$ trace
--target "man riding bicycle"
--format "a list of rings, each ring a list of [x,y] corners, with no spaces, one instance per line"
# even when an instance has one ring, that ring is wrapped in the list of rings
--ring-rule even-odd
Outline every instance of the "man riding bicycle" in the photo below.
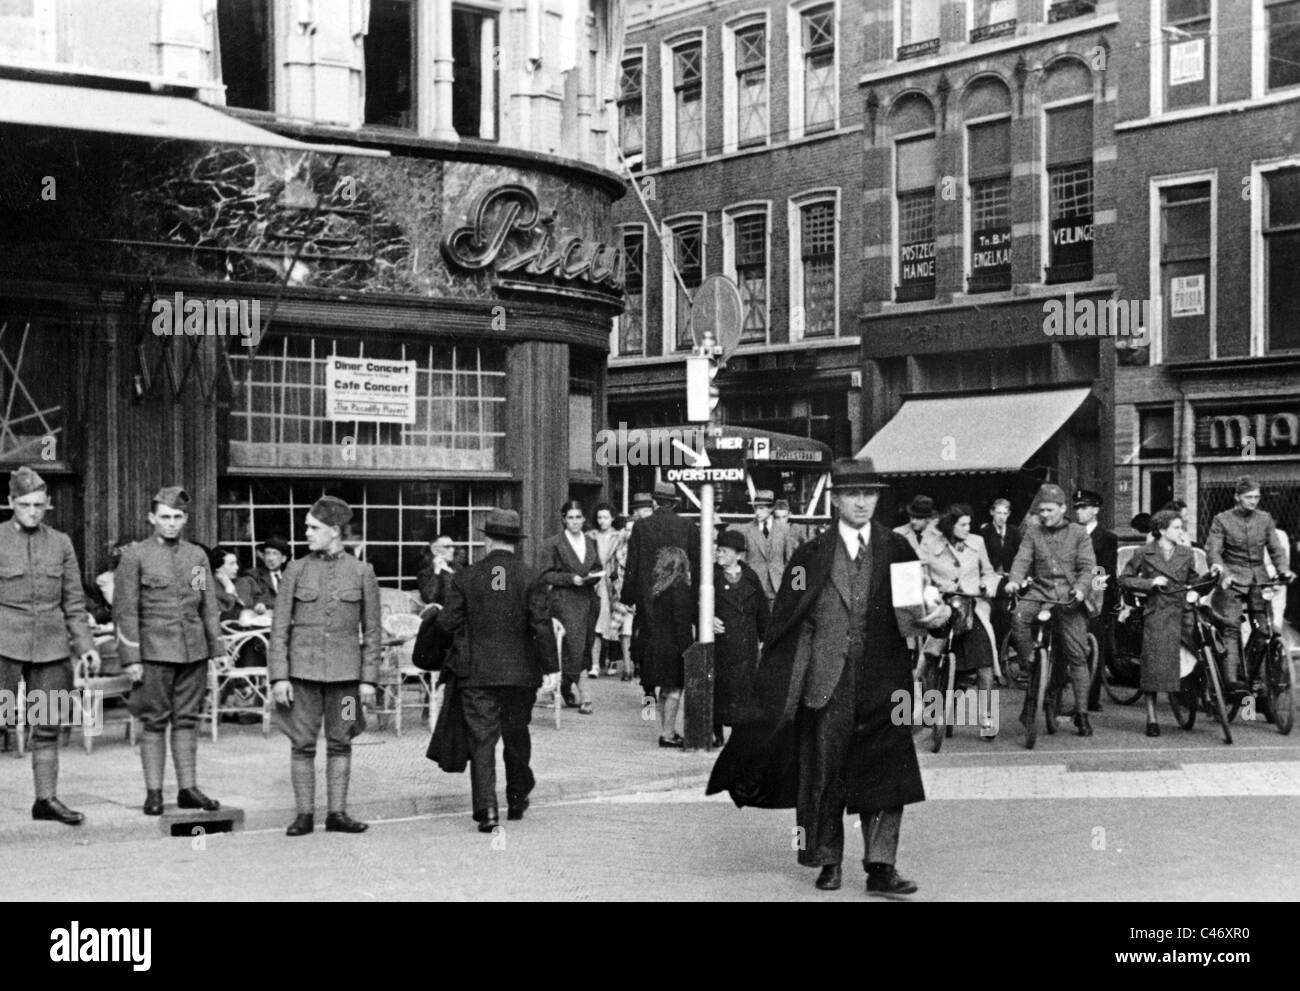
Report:
[[[1244,585],[1270,581],[1264,557],[1266,550],[1281,580],[1289,582],[1296,578],[1289,568],[1287,551],[1278,537],[1273,518],[1268,512],[1258,509],[1261,493],[1259,484],[1252,476],[1240,476],[1235,485],[1235,508],[1222,512],[1214,518],[1205,547],[1207,562],[1214,573],[1226,579],[1215,592],[1212,605],[1216,617],[1222,620],[1227,660],[1228,691],[1241,691],[1245,686],[1246,674],[1242,671],[1241,618],[1245,603],[1241,595],[1226,586],[1229,580]],[[1250,593],[1253,607],[1263,611],[1262,592],[1254,588]]]
[[[1090,537],[1085,528],[1066,519],[1066,495],[1060,486],[1051,483],[1042,485],[1037,495],[1039,524],[1027,528],[1012,566],[1005,591],[1015,593],[1028,577],[1032,577],[1050,597],[1070,603],[1054,610],[1055,643],[1068,670],[1075,696],[1075,722],[1079,736],[1090,736],[1093,732],[1087,713],[1089,678],[1087,663],[1087,618],[1082,608],[1090,589],[1096,560]],[[1018,603],[1013,619],[1012,636],[1022,665],[1029,665],[1035,651],[1030,625],[1043,604],[1025,598]],[[1044,705],[1044,714],[1050,726],[1055,717],[1054,704],[1050,701]]]

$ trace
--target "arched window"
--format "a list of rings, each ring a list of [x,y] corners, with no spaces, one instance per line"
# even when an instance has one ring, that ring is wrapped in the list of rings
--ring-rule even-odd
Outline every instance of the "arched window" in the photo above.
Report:
[[[1057,63],[1048,69],[1043,81],[1042,98],[1044,121],[1047,205],[1047,262],[1045,280],[1048,284],[1089,280],[1093,274],[1093,185],[1094,179],[1093,94],[1091,73],[1080,61],[1069,59]]]
[[[935,118],[932,105],[922,94],[906,94],[896,102],[889,115],[888,130],[894,145],[894,164],[896,199],[896,217],[894,242],[896,246],[895,299],[900,302],[934,299],[936,289],[935,224],[936,191],[935,138]]]
[[[969,250],[968,291],[973,293],[1009,290],[1012,282],[1011,201],[1011,97],[1009,89],[1001,79],[992,76],[978,78],[968,86],[961,99],[967,146],[967,170],[969,190],[968,239]]]

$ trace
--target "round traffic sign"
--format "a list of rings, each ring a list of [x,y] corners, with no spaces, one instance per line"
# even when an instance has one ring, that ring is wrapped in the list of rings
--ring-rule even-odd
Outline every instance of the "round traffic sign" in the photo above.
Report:
[[[743,317],[743,307],[740,293],[735,283],[727,276],[718,274],[707,277],[695,292],[692,304],[692,332],[697,347],[702,343],[706,331],[711,333],[715,342],[721,349],[724,357],[736,348],[740,340]]]

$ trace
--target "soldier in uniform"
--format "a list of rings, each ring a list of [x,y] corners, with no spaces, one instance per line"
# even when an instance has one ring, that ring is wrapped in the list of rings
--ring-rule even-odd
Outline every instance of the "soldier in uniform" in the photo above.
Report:
[[[196,785],[197,727],[207,685],[208,660],[223,655],[214,577],[204,550],[180,537],[187,517],[188,494],[178,486],[169,486],[155,493],[148,519],[154,531],[151,537],[131,545],[123,554],[115,576],[114,615],[122,667],[136,685],[130,697],[131,713],[142,721],[141,756],[146,787],[145,815],[161,815],[164,809],[162,793],[165,772],[168,724],[172,727],[172,748],[178,784],[177,807],[214,812],[221,804],[205,795]]]
[[[291,741],[291,774],[297,814],[285,834],[301,836],[314,830],[316,745],[323,721],[327,744],[326,778],[328,810],[325,831],[359,833],[369,828],[346,813],[352,741],[365,727],[363,705],[373,702],[381,658],[381,607],[378,583],[372,566],[344,552],[343,531],[352,517],[352,509],[341,499],[325,495],[315,503],[305,519],[310,555],[293,561],[286,571],[272,625],[269,652],[269,671],[278,725]]]
[[[14,513],[10,521],[0,525],[0,688],[7,698],[16,698],[19,680],[25,681],[29,703],[40,699],[44,705],[28,707],[38,713],[32,736],[32,762],[35,785],[32,819],[60,821],[68,825],[79,825],[85,816],[68,808],[56,797],[59,757],[60,699],[68,699],[73,689],[73,667],[69,655],[69,644],[94,674],[101,661],[93,646],[76,555],[69,537],[41,522],[50,505],[44,480],[32,469],[22,466],[9,477],[9,504]]]

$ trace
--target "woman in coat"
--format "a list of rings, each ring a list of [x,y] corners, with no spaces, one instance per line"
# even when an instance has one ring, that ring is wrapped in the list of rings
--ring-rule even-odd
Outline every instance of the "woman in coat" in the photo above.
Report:
[[[215,592],[219,609],[219,620],[224,621],[237,620],[244,609],[250,607],[241,598],[236,587],[236,579],[239,575],[238,558],[234,551],[224,547],[216,547],[209,553],[209,564],[216,582]]]
[[[599,607],[595,628],[597,640],[592,659],[591,674],[595,678],[608,663],[619,638],[612,611],[610,589],[616,575],[615,554],[622,539],[621,529],[614,526],[615,514],[612,505],[602,502],[597,505],[593,513],[596,527],[587,534],[596,542],[601,568],[607,577],[596,585]]]
[[[578,706],[580,714],[592,714],[593,708],[584,679],[592,654],[599,603],[595,587],[604,577],[596,542],[584,533],[585,513],[578,501],[568,501],[561,510],[565,530],[543,541],[540,558],[541,580],[552,587],[551,614],[564,627],[561,692],[568,707]]]
[[[1184,586],[1193,582],[1196,576],[1194,552],[1185,544],[1185,525],[1180,515],[1172,510],[1163,510],[1152,516],[1152,534],[1157,538],[1139,548],[1130,559],[1120,579],[1121,587],[1148,595],[1144,612],[1140,687],[1146,695],[1147,715],[1146,736],[1157,737],[1160,733],[1155,711],[1156,693],[1181,691],[1181,648],[1194,646],[1194,614],[1186,606]]]
[[[657,689],[661,724],[660,747],[682,748],[684,740],[676,731],[676,722],[684,680],[684,653],[694,642],[693,621],[695,617],[695,604],[691,591],[691,571],[687,553],[678,546],[660,548],[656,558],[648,599],[642,606],[646,611],[642,628],[642,682],[647,688]]]
[[[953,637],[958,674],[976,670],[981,697],[985,700],[981,717],[982,738],[993,740],[990,705],[997,649],[988,596],[997,586],[999,579],[988,557],[982,538],[971,533],[972,511],[968,505],[956,504],[948,508],[938,520],[936,533],[922,541],[921,555],[932,583],[944,594],[960,593],[969,598],[967,606],[970,610],[968,631]]]
[[[758,575],[741,558],[745,551],[745,536],[737,530],[726,530],[717,537],[714,583],[715,593],[715,635],[714,742],[717,747],[723,745],[723,726],[731,726],[745,719],[746,701],[753,697],[752,678],[769,618],[769,606]]]

